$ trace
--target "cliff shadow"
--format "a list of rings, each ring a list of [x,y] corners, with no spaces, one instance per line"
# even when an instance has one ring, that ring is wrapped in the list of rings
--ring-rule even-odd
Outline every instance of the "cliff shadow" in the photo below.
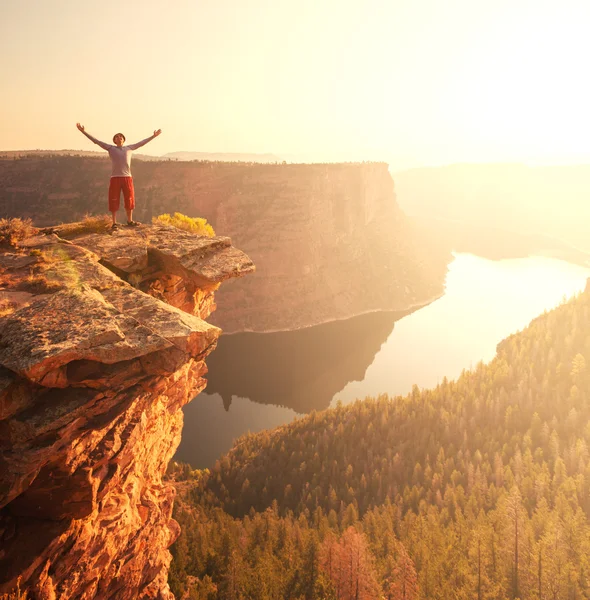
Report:
[[[208,369],[206,394],[219,394],[223,399],[224,407],[229,410],[233,396],[248,398],[257,403],[287,407],[299,413],[327,409],[333,397],[351,381],[361,381],[376,355],[393,330],[395,322],[413,311],[397,312],[377,312],[294,331],[271,333],[243,333],[221,336],[216,350],[207,358]]]

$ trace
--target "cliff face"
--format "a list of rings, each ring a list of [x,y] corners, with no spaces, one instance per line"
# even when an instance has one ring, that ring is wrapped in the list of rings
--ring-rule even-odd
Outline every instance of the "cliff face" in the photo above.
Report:
[[[397,205],[393,182],[386,164],[257,164],[137,161],[133,165],[138,202],[137,216],[146,222],[159,213],[179,211],[190,216],[205,216],[215,229],[225,233],[251,256],[257,267],[256,275],[225,285],[216,298],[219,306],[213,321],[227,332],[291,330],[379,310],[405,310],[440,295],[450,254],[427,250],[429,240],[412,227]],[[38,225],[79,214],[103,212],[106,208],[106,183],[110,172],[107,160],[66,156],[62,157],[27,157],[16,160],[0,160],[0,180],[6,182],[0,193],[0,207],[11,216],[34,216]],[[30,185],[32,171],[36,171],[35,185]]]
[[[0,593],[12,590],[20,576],[21,586],[35,599],[99,598],[103,599],[171,598],[166,579],[171,554],[165,549],[176,539],[180,528],[171,518],[174,490],[161,479],[179,443],[182,426],[182,407],[205,387],[205,357],[214,349],[221,330],[203,321],[214,307],[213,294],[222,281],[254,271],[251,259],[231,246],[229,238],[200,238],[172,228],[148,226],[108,233],[90,233],[65,227],[28,238],[0,252],[0,484]]]
[[[211,216],[222,230],[228,229],[259,267],[254,277],[227,285],[218,297],[219,306],[233,307],[231,311],[220,310],[213,322],[223,327],[225,331],[273,331],[302,328],[380,310],[401,311],[427,302],[441,293],[446,266],[445,257],[434,257],[425,252],[396,203],[393,182],[385,164],[352,164],[348,165],[287,165],[282,167],[280,179],[269,168],[265,173],[260,170],[255,186],[243,186],[240,193],[215,203],[216,212]]]

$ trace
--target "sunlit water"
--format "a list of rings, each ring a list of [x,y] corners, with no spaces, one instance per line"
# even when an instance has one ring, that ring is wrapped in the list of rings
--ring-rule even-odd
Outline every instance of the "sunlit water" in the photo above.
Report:
[[[185,427],[177,458],[198,467],[211,466],[218,457],[230,448],[234,439],[247,431],[253,432],[290,422],[299,414],[289,407],[298,393],[306,394],[306,403],[320,409],[339,400],[348,404],[356,399],[386,393],[393,396],[408,393],[414,384],[422,388],[435,386],[444,377],[454,379],[481,360],[485,362],[493,359],[497,343],[509,335],[526,327],[533,318],[558,305],[564,299],[584,289],[590,270],[558,260],[536,257],[498,261],[492,261],[460,253],[449,266],[444,296],[431,304],[399,320],[393,315],[389,325],[379,325],[385,333],[369,356],[370,364],[360,364],[353,370],[347,362],[344,371],[355,371],[356,375],[341,374],[342,388],[334,392],[331,398],[308,398],[317,385],[289,395],[291,399],[276,397],[272,404],[260,404],[240,395],[245,386],[244,380],[231,381],[236,361],[244,356],[257,371],[256,382],[260,389],[253,389],[251,380],[246,388],[253,398],[274,398],[267,373],[282,367],[280,356],[273,365],[262,364],[268,357],[258,360],[255,348],[260,349],[260,336],[250,349],[247,334],[223,337],[219,343],[235,346],[234,359],[216,368],[223,369],[222,378],[233,392],[225,391],[226,405],[231,397],[230,409],[225,411],[220,394],[202,394],[185,407]],[[363,338],[350,339],[350,321],[342,323],[342,342],[329,330],[334,343],[363,344]],[[308,374],[317,378],[317,356],[311,358],[307,369],[304,364],[297,364],[298,375],[304,380]],[[289,348],[291,338],[297,340],[297,331],[292,334],[268,334]],[[326,328],[309,329],[309,336],[317,331],[325,344]],[[336,373],[331,373],[333,382],[340,381]],[[359,355],[358,361],[366,360],[365,355]],[[345,383],[356,377],[363,380]]]
[[[558,260],[538,257],[497,261],[486,260],[472,255],[459,254],[450,265],[446,280],[445,295],[435,302],[397,322],[394,330],[369,368],[363,381],[350,383],[334,397],[346,403],[361,398],[385,392],[391,395],[407,394],[414,384],[424,388],[434,387],[445,376],[449,379],[457,379],[463,369],[469,368],[481,361],[487,362],[494,357],[497,343],[509,335],[525,328],[533,318],[559,305],[563,300],[583,290],[590,273],[589,269]]]

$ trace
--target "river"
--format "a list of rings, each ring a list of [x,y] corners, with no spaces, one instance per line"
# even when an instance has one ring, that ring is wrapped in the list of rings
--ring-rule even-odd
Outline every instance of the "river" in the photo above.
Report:
[[[411,313],[380,312],[292,332],[261,334],[247,333],[222,336],[215,351],[207,360],[209,370],[207,390],[186,406],[183,437],[175,458],[189,463],[196,468],[210,467],[220,455],[230,449],[234,439],[248,431],[254,432],[288,423],[301,414],[324,409],[340,400],[344,403],[385,393],[391,396],[408,394],[414,384],[422,388],[434,387],[445,376],[451,380],[480,361],[492,360],[498,342],[528,325],[533,318],[585,288],[590,269],[559,260],[539,257],[493,261],[467,254],[456,254],[449,266],[443,297]]]

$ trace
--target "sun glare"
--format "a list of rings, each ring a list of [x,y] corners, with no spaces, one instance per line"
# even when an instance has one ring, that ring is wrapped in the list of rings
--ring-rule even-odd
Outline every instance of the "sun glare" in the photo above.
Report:
[[[53,14],[47,7],[30,17],[23,2],[0,11],[0,54],[5,57],[6,109],[0,115],[1,149],[74,148],[81,143],[72,123],[88,115],[96,132],[124,127],[130,136],[156,126],[167,131],[158,144],[161,153],[198,148],[216,152],[271,152],[321,160],[386,160],[396,168],[456,162],[515,161],[566,163],[590,160],[590,92],[585,73],[590,49],[590,3],[577,0],[496,0],[492,2],[417,0],[410,2],[375,0],[341,0],[336,11],[331,3],[303,0],[297,6],[253,0],[251,5],[236,3],[228,13],[226,4],[179,3],[164,12],[145,10],[138,0],[128,0],[124,14],[139,19],[141,35],[133,29],[116,44],[91,45],[70,21],[44,25]],[[87,3],[76,8],[79,21],[93,23],[98,36],[110,39],[114,6],[104,12]],[[138,53],[129,72],[120,73],[107,67],[119,59],[121,52]],[[135,100],[121,104],[118,94],[101,93],[97,90],[123,90],[132,87]],[[41,69],[37,48],[52,59]],[[64,43],[65,38],[78,49],[72,53]]]
[[[562,9],[543,10],[543,5],[529,4],[528,10],[513,11],[496,20],[466,51],[458,62],[449,69],[449,76],[441,95],[441,119],[447,118],[458,138],[473,146],[480,160],[497,160],[516,159],[533,161],[546,159],[559,162],[590,156],[590,125],[588,117],[590,94],[584,75],[586,57],[590,54],[590,42],[585,30],[586,21],[580,20],[579,13]]]

